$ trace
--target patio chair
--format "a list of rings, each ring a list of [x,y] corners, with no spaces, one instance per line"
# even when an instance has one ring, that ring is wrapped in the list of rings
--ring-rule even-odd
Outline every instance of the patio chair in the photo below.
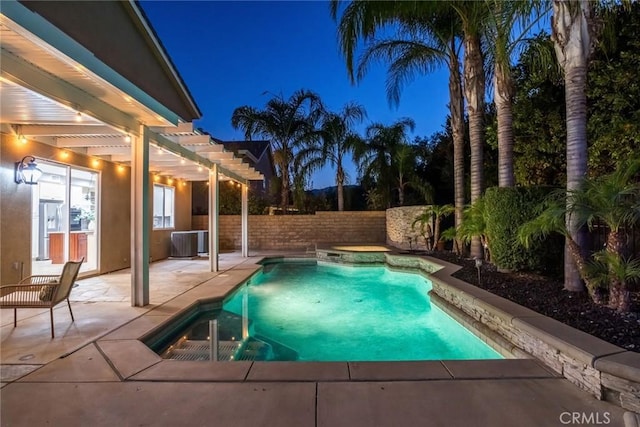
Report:
[[[22,280],[18,284],[6,285],[0,286],[0,309],[14,309],[14,327],[17,327],[17,308],[50,308],[51,332],[51,337],[54,338],[54,329],[53,310],[56,305],[66,300],[71,314],[72,322],[75,320],[72,312],[70,303],[68,298],[73,285],[75,283],[79,270],[84,258],[77,262],[70,261],[65,264],[61,275],[36,275],[30,276]]]

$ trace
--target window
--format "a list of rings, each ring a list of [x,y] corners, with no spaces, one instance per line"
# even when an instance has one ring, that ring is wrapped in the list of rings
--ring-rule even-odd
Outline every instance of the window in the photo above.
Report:
[[[172,187],[154,184],[153,197],[153,229],[174,228],[174,193],[175,189]]]

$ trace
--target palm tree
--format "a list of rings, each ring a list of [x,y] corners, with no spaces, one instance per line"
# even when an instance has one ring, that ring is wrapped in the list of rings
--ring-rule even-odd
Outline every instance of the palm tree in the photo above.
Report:
[[[364,139],[359,141],[354,148],[354,159],[359,167],[360,176],[368,176],[374,179],[377,187],[387,206],[391,206],[391,198],[390,189],[395,186],[399,191],[399,199],[404,197],[403,185],[398,186],[394,184],[396,172],[398,173],[400,183],[404,182],[402,173],[407,169],[398,170],[396,160],[398,151],[406,144],[408,130],[414,131],[415,123],[411,118],[403,118],[388,126],[378,123],[372,123],[366,129]]]
[[[527,245],[532,239],[544,237],[551,232],[558,232],[565,236],[571,256],[594,301],[601,303],[601,298],[598,289],[606,280],[606,285],[609,289],[609,305],[619,311],[628,311],[630,307],[628,280],[640,276],[637,261],[630,261],[626,258],[628,249],[624,232],[640,222],[640,184],[637,179],[640,169],[640,160],[634,160],[618,167],[616,171],[609,175],[592,179],[584,179],[577,190],[572,190],[551,199],[547,208],[535,219],[523,225],[519,231],[519,239]],[[574,224],[580,228],[585,226],[590,229],[603,224],[608,230],[605,250],[595,255],[595,265],[587,260],[578,244],[573,238],[568,224]]]
[[[344,157],[353,150],[354,146],[359,142],[360,138],[353,130],[354,125],[361,122],[366,116],[366,111],[363,106],[356,103],[347,103],[339,113],[326,112],[322,117],[316,139],[311,140],[298,153],[296,161],[300,163],[303,170],[309,173],[322,167],[328,162],[336,168],[336,175],[338,210],[344,211],[344,185],[347,177],[343,165]]]
[[[587,133],[586,82],[588,62],[592,49],[594,38],[594,4],[588,0],[555,0],[553,4],[552,37],[557,58],[564,74],[567,129],[567,195],[578,190],[587,173]],[[565,246],[565,288],[575,291],[584,290],[577,267],[570,254],[569,247],[570,243],[567,238]],[[586,236],[580,229],[574,216],[567,216],[567,227],[569,236],[582,250]],[[571,200],[567,200],[568,206]]]
[[[427,250],[437,249],[438,243],[442,241],[442,238],[440,230],[441,226],[441,220],[455,211],[455,207],[449,204],[444,205],[430,205],[419,215],[415,218],[412,224],[412,230],[418,222],[419,223],[421,232],[427,244]],[[428,232],[430,228],[430,224],[434,224],[432,236],[433,238],[433,244],[430,245],[427,241]]]
[[[530,31],[532,26],[537,23],[544,12],[536,2],[528,1],[518,1],[506,2],[502,0],[485,0],[489,10],[488,19],[488,34],[490,51],[494,69],[493,73],[494,103],[496,107],[498,152],[498,187],[511,187],[515,185],[513,153],[514,142],[512,106],[515,94],[515,89],[511,69],[511,58],[515,50],[521,45],[524,38]]]
[[[567,130],[567,194],[579,189],[587,172],[587,121],[586,98],[587,71],[589,60],[596,42],[597,29],[601,29],[603,21],[607,22],[611,9],[607,7],[616,3],[606,4],[598,9],[600,16],[596,17],[596,7],[600,3],[587,0],[553,0],[552,38],[557,59],[564,75]],[[569,240],[565,242],[565,288],[577,291],[585,290],[581,282],[578,268],[569,255]],[[573,218],[567,217],[567,228],[573,240],[583,252],[586,238],[586,231],[580,229]],[[625,7],[632,2],[622,1]]]
[[[283,213],[286,213],[289,202],[289,194],[292,178],[295,174],[292,169],[295,150],[314,136],[315,126],[322,110],[322,104],[317,94],[307,90],[297,90],[288,100],[284,100],[282,96],[276,96],[267,102],[265,109],[258,110],[250,106],[242,106],[235,109],[231,119],[232,126],[236,129],[242,129],[245,133],[245,137],[250,140],[254,136],[270,139],[274,155],[274,162],[281,178],[281,202]]]
[[[416,173],[418,157],[416,147],[405,142],[401,143],[393,147],[393,152],[391,156],[391,172],[393,176],[392,185],[394,189],[398,191],[398,205],[404,206],[406,189],[411,188],[419,193],[427,203],[431,203],[433,198],[433,189],[430,184],[419,177]]]
[[[464,133],[463,100],[460,65],[461,33],[460,23],[453,9],[440,2],[415,2],[393,3],[385,2],[353,1],[344,10],[339,23],[338,30],[340,48],[346,60],[348,72],[353,81],[358,81],[363,78],[370,64],[375,61],[389,62],[387,86],[388,101],[398,105],[401,91],[405,84],[418,75],[429,73],[441,66],[446,66],[449,71],[449,105],[453,138],[454,153],[454,201],[456,208],[455,223],[458,227],[462,221],[462,213],[465,202],[464,179]],[[376,34],[386,26],[397,24],[395,35],[386,39],[376,40]],[[354,56],[356,48],[361,41],[366,43],[365,51],[355,67]],[[338,0],[332,0],[331,4],[333,19],[337,18]]]
[[[463,73],[464,77],[464,90],[467,107],[467,112],[469,123],[469,134],[471,153],[470,173],[471,177],[470,181],[471,199],[472,204],[482,196],[484,184],[483,168],[484,156],[484,143],[485,83],[484,60],[481,42],[483,25],[486,21],[487,9],[483,2],[469,1],[452,1],[444,3],[450,5],[454,9],[462,23],[464,51]],[[478,237],[473,237],[471,241],[471,256],[475,258],[482,258],[482,243]]]
[[[484,250],[480,252],[481,256],[473,258],[484,259],[491,262],[490,240],[487,234],[487,230],[488,212],[486,208],[486,203],[484,197],[480,197],[472,204],[465,209],[464,215],[464,219],[460,227],[456,230],[456,234],[463,242],[467,243],[471,242],[476,238]]]

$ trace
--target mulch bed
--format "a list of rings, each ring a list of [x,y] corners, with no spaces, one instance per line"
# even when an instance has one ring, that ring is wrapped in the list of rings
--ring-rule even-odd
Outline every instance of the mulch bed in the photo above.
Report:
[[[564,290],[562,281],[532,273],[499,273],[492,264],[484,264],[481,268],[481,283],[479,284],[474,260],[461,258],[450,252],[435,252],[433,256],[463,267],[453,276],[540,313],[628,350],[640,352],[640,292],[632,292],[633,309],[631,313],[619,313],[607,307],[595,305],[586,293],[577,293]]]

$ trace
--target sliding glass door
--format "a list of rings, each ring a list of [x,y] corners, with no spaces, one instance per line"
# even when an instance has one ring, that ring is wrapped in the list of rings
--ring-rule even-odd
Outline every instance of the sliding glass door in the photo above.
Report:
[[[38,184],[33,186],[32,197],[32,274],[59,274],[65,262],[71,260],[75,261],[84,260],[80,272],[85,273],[98,271],[98,230],[99,172],[59,164],[39,161],[39,168],[44,172]]]

